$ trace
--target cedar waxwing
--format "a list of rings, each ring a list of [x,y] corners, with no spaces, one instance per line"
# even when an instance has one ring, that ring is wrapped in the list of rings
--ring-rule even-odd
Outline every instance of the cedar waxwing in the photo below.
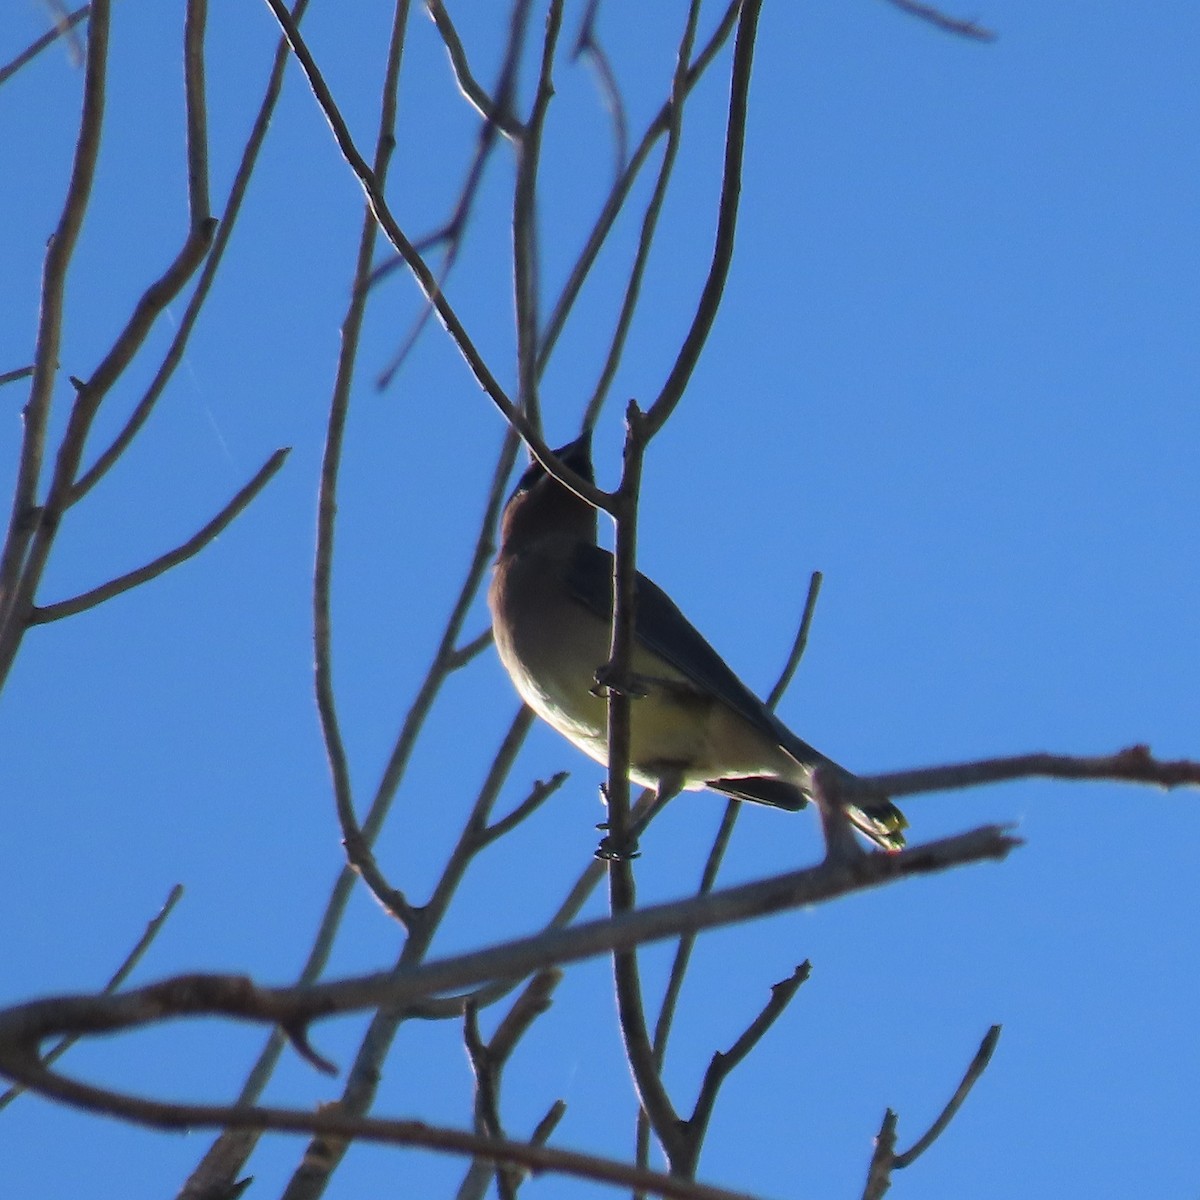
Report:
[[[501,544],[489,592],[495,645],[520,696],[540,717],[598,762],[607,765],[607,705],[597,685],[597,672],[610,658],[614,556],[597,545],[597,511],[533,462],[507,502],[501,522]],[[797,737],[751,692],[659,587],[639,573],[636,585],[636,615],[632,670],[630,778],[646,787],[713,791],[794,811],[812,799],[813,770],[819,766],[851,783],[855,778]],[[860,792],[844,810],[855,827],[884,849],[902,848],[905,818],[886,798],[864,799]],[[594,480],[589,432],[555,453],[584,479]]]

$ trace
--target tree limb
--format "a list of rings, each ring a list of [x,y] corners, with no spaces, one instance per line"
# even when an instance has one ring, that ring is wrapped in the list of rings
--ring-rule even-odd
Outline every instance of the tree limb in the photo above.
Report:
[[[137,569],[72,598],[32,609],[28,621],[31,626],[48,623],[78,614],[149,581],[193,557],[219,536],[254,499],[281,468],[290,452],[290,448],[281,448],[273,453],[250,481],[203,527],[184,543]]]

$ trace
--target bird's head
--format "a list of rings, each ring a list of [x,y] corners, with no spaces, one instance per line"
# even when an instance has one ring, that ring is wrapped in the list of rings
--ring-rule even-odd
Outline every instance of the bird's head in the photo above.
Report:
[[[593,507],[549,474],[535,459],[523,474],[506,505],[501,523],[501,554],[509,553],[548,537],[595,543],[597,536],[597,514]],[[591,454],[591,430],[586,428],[580,437],[554,451],[555,456],[589,483],[595,482]]]

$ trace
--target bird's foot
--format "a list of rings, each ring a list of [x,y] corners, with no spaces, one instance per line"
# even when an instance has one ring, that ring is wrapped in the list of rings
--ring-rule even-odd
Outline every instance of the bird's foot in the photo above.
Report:
[[[604,699],[611,693],[627,696],[631,699],[641,699],[647,695],[649,681],[637,674],[632,672],[618,676],[610,662],[598,667],[594,675],[594,685],[589,689],[592,695]]]
[[[631,861],[641,856],[636,837],[629,835],[620,838],[608,833],[600,842],[594,854],[597,859],[608,862],[613,861],[618,862]],[[608,829],[607,823],[602,823],[597,826],[598,829]]]

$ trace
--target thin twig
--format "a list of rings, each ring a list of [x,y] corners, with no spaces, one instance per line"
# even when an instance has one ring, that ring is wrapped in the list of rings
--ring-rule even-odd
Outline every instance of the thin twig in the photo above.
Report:
[[[447,664],[448,670],[454,671],[461,670],[492,644],[492,633],[490,625],[465,643],[455,648],[448,657]]]
[[[1090,757],[1038,753],[973,761],[957,764],[862,777],[860,781],[870,792],[900,796],[950,790],[1035,777],[1075,780],[1102,780],[1157,785],[1167,789],[1183,786],[1200,786],[1200,762],[1189,760],[1160,761],[1154,758],[1148,746],[1136,744],[1111,755]]]
[[[31,365],[2,373],[0,373],[0,386],[15,382],[33,375],[34,371],[34,366]]]
[[[290,452],[290,448],[281,448],[273,453],[250,481],[240,489],[212,519],[187,541],[143,566],[77,596],[45,606],[34,606],[29,615],[29,625],[44,624],[78,614],[149,581],[193,557],[219,536],[254,499],[281,468]]]
[[[446,49],[457,84],[461,93],[487,123],[499,129],[509,138],[520,137],[521,126],[508,103],[501,101],[499,93],[495,103],[471,73],[466,53],[455,27],[441,0],[426,0],[426,8]]]
[[[655,143],[669,128],[673,101],[668,98],[648,125],[628,165],[610,191],[560,294],[552,309],[542,338],[538,363],[539,374],[544,372],[559,337],[600,252],[625,204],[639,173]],[[686,90],[690,93],[703,76],[735,28],[742,0],[730,0],[726,12],[686,75]]]
[[[613,123],[614,143],[614,180],[618,181],[626,166],[628,155],[628,123],[623,100],[616,77],[608,57],[600,43],[595,30],[600,0],[590,0],[581,21],[579,31],[572,54],[575,59],[586,57],[595,71],[603,98]]]
[[[29,543],[38,527],[37,490],[43,463],[53,388],[58,369],[67,273],[90,198],[103,126],[111,0],[95,0],[89,29],[82,110],[71,175],[60,219],[48,246],[43,268],[41,299],[30,397],[24,411],[24,429],[9,527],[0,561],[0,682],[24,632],[25,613],[19,610],[22,575]]]
[[[360,184],[377,221],[394,248],[401,254],[425,297],[434,310],[478,383],[546,470],[589,503],[607,511],[611,497],[563,465],[525,414],[510,400],[474,344],[427,264],[400,228],[375,177],[358,150],[326,82],[297,27],[280,0],[265,0],[283,31],[307,79],[310,89],[329,125],[339,149]]]
[[[495,101],[487,100],[487,112],[477,138],[475,151],[467,171],[451,216],[438,231],[414,243],[414,249],[422,256],[433,246],[445,244],[446,248],[436,279],[435,289],[440,295],[457,262],[487,162],[501,132],[517,143],[524,135],[524,126],[511,114],[516,90],[517,72],[530,5],[523,3],[514,9],[509,36],[497,84]],[[381,390],[389,386],[413,349],[435,311],[434,307],[426,302],[396,352],[377,377],[376,386]],[[457,77],[460,67],[470,77],[461,43],[447,13],[439,0],[428,0],[427,6],[446,45]],[[371,289],[398,265],[406,263],[402,255],[373,270],[364,285]],[[458,76],[459,87],[463,87],[463,78]]]
[[[538,781],[524,800],[503,817],[482,829],[479,834],[480,847],[489,844],[499,839],[525,820],[548,800],[565,782],[569,776],[567,772],[561,770],[546,782]]]
[[[517,333],[518,404],[535,428],[541,429],[540,405],[538,398],[537,351],[539,316],[539,283],[540,273],[537,219],[537,179],[541,161],[542,138],[549,104],[553,96],[552,67],[561,29],[563,0],[551,0],[547,14],[538,81],[534,101],[521,138],[516,142],[517,166],[513,203],[513,278]],[[526,4],[514,4],[513,23],[525,16]]]
[[[687,1122],[686,1139],[688,1158],[676,1169],[687,1177],[694,1177],[705,1135],[722,1085],[732,1071],[744,1060],[783,1013],[811,972],[811,964],[806,961],[797,966],[791,977],[772,985],[770,999],[728,1051],[715,1053],[705,1073],[693,1112]]]
[[[823,578],[821,571],[814,571],[811,575],[805,602],[799,626],[783,669],[766,699],[767,708],[775,709],[790,685],[806,650]]]
[[[158,913],[147,924],[143,933],[102,989],[101,994],[111,994],[121,986],[141,960],[185,892],[181,884],[174,884]],[[63,1038],[40,1056],[47,1067],[59,1059],[79,1039],[76,1035]],[[10,1088],[0,1096],[0,1110],[5,1108],[25,1090],[19,1086]]]
[[[750,84],[757,27],[762,0],[745,0],[740,11],[734,49],[721,195],[719,200],[717,226],[710,266],[691,326],[667,379],[647,414],[647,421],[652,433],[661,428],[680,401],[707,340],[717,313],[732,260],[739,203]]]
[[[365,834],[356,817],[349,765],[338,718],[333,675],[333,645],[332,589],[338,486],[351,393],[368,296],[367,283],[379,229],[368,206],[364,213],[349,302],[342,324],[338,358],[329,409],[318,494],[318,528],[313,574],[314,690],[338,819],[349,866],[361,877],[384,910],[405,927],[412,927],[413,913],[405,895],[386,880],[372,853],[374,834]],[[399,0],[394,9],[380,108],[373,173],[383,187],[394,152],[397,99],[409,12],[409,0]]]
[[[654,1050],[658,1067],[662,1069],[675,1013],[695,943],[694,934],[679,938],[654,1031]],[[783,667],[767,699],[767,706],[774,710],[789,686],[806,648],[822,580],[821,572],[813,572],[798,629]],[[697,894],[708,894],[714,887],[719,870],[742,808],[741,802],[730,800],[726,805],[717,833],[707,856]],[[646,1166],[649,1150],[649,1129],[643,1113],[639,1113],[636,1134],[638,1164]]]
[[[224,210],[209,252],[174,336],[150,385],[119,432],[72,486],[69,503],[75,504],[102,479],[121,457],[145,424],[182,359],[193,329],[208,295],[236,224],[280,95],[288,53],[286,42],[280,40],[261,104],[243,150]],[[302,18],[309,0],[297,0],[291,17],[297,24]]]
[[[898,1117],[894,1110],[887,1108],[875,1141],[875,1148],[868,1169],[862,1200],[881,1200],[890,1188],[892,1171],[907,1167],[924,1153],[946,1129],[989,1063],[1000,1036],[1001,1025],[993,1025],[985,1035],[973,1059],[951,1098],[925,1134],[908,1150],[900,1154],[895,1154],[896,1134]]]
[[[207,120],[204,43],[207,20],[207,0],[188,0],[184,26],[184,69],[185,81],[189,210],[193,227],[205,222],[211,217],[209,186]]]
[[[89,3],[57,20],[54,27],[33,42],[29,47],[0,69],[0,85],[4,84],[13,75],[43,51],[66,34],[89,15],[92,5]]]
[[[900,880],[981,861],[1003,860],[1020,842],[999,826],[984,826],[967,833],[891,853],[865,853],[852,863],[824,861],[816,866],[696,897],[645,907],[621,915],[550,930],[455,957],[427,962],[402,971],[387,971],[301,987],[261,987],[242,975],[188,974],[110,996],[83,995],[34,1000],[0,1010],[0,1071],[22,1078],[41,1041],[60,1034],[115,1032],[186,1016],[212,1016],[277,1025],[293,1031],[334,1015],[384,1007],[396,1010],[424,998],[502,978],[524,977],[537,971],[676,936],[683,932],[717,927],[835,899]]]
[[[688,66],[691,58],[698,16],[697,6],[694,2],[689,8],[689,16],[677,55],[675,71],[672,82],[666,143],[658,174],[644,213],[633,263],[630,269],[615,328],[603,366],[583,418],[585,425],[594,424],[620,364],[639,298],[644,274],[654,242],[660,216],[680,148],[684,110],[687,95],[686,82]]]
[[[908,1166],[929,1148],[945,1129],[961,1107],[973,1087],[988,1065],[998,1042],[1002,1027],[998,1024],[990,1027],[957,1089],[928,1131],[908,1150],[895,1156],[894,1165],[897,1170]]]
[[[908,14],[927,22],[944,31],[976,41],[989,42],[996,39],[996,33],[972,20],[965,20],[952,17],[933,5],[916,0],[887,0],[895,7]]]

